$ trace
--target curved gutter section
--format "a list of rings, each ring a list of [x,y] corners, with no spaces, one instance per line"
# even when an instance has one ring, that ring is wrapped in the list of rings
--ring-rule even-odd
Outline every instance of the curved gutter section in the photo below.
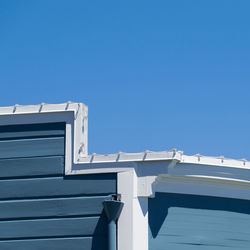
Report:
[[[103,205],[105,213],[108,219],[108,250],[117,250],[117,226],[116,222],[118,219],[122,210],[124,203],[120,202],[122,201],[114,200],[108,200],[103,202]]]

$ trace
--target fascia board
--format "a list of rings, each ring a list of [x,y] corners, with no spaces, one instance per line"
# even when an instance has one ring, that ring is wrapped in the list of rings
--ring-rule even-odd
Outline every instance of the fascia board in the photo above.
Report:
[[[153,194],[156,192],[179,193],[197,195],[204,195],[211,196],[228,198],[243,199],[250,200],[250,182],[248,181],[237,180],[233,180],[229,178],[225,178],[205,176],[176,176],[167,175],[158,177],[157,178],[152,186]]]

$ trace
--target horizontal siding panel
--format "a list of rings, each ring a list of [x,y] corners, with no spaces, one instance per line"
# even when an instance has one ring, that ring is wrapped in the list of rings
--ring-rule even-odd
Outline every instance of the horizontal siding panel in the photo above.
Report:
[[[0,140],[5,139],[16,138],[37,137],[41,137],[48,136],[46,137],[53,136],[64,136],[65,134],[65,123],[46,123],[44,124],[32,124],[18,125],[0,126]]]
[[[60,131],[61,130],[54,130],[48,131],[44,130],[46,131],[36,131],[18,132],[12,132],[0,133],[0,140],[18,139],[33,138],[33,137],[37,138],[42,137],[59,137],[64,136],[64,130]]]
[[[250,201],[225,198],[210,197],[179,194],[164,194],[156,193],[156,197],[149,200],[149,242],[150,250],[181,249],[222,249],[250,249],[250,235],[249,231],[250,225]]]
[[[0,141],[0,159],[3,158],[11,158],[26,157],[45,156],[60,155],[64,155],[64,138],[62,137],[55,137],[50,138],[46,138],[28,139],[16,140]]]
[[[116,193],[116,179],[115,175],[104,174],[102,175],[89,175],[66,177],[37,178],[35,179],[22,179],[4,180],[0,180],[0,199],[28,198],[37,197],[48,197],[77,195],[78,196],[100,194],[105,194]]]
[[[79,216],[96,215],[101,214],[103,209],[102,202],[107,199],[109,199],[109,196],[104,196],[102,197],[82,197],[68,198],[46,199],[25,200],[3,201],[0,202],[0,219],[12,219],[17,218],[21,219],[23,218],[54,217]]]
[[[96,217],[72,218],[51,219],[15,221],[4,221],[0,222],[0,239],[16,239],[21,238],[54,237],[79,236],[100,235],[104,235],[107,233],[107,229],[106,218],[98,216]]]
[[[250,248],[250,233],[247,231],[250,227],[250,216],[245,214],[239,214],[230,212],[213,210],[204,210],[181,208],[175,208],[173,207],[168,209],[168,216],[161,228],[158,234],[158,237],[162,236],[165,237],[166,242],[175,242],[183,244],[198,244],[207,245],[230,246],[237,245],[238,241],[248,245]]]
[[[149,250],[189,250],[229,250],[250,249],[242,247],[244,248],[238,247],[240,248],[229,247],[214,245],[193,244],[189,244],[175,243],[168,243],[165,241],[167,240],[162,237],[163,238],[160,238],[156,245],[150,247]]]
[[[0,159],[0,179],[2,178],[21,177],[44,176],[55,175],[63,175],[64,171],[64,157],[62,156],[52,156],[50,157],[25,158],[17,159],[19,158],[9,159]]]
[[[107,249],[107,242],[106,237],[98,236],[93,237],[82,237],[68,238],[46,239],[42,239],[22,240],[4,241],[0,241],[0,249],[9,250],[17,249],[18,250],[25,250],[29,249],[36,250],[42,250],[46,249],[51,250],[70,250],[68,249],[75,250],[103,250]]]
[[[248,228],[250,228],[250,214],[241,214],[230,212],[225,211],[209,210],[204,210],[184,208],[175,208],[173,207],[168,210],[169,214],[166,223],[162,227],[160,232],[164,233],[165,232],[171,233],[176,231],[181,232],[188,234],[192,234],[192,231],[188,231],[191,224],[193,230],[198,230],[201,234],[209,231],[211,236],[211,237],[215,237],[218,232],[225,233],[235,234],[240,235],[244,235]],[[240,230],[236,231],[232,225],[241,225]]]
[[[172,235],[159,235],[157,238],[157,245],[163,247],[159,249],[165,250],[166,248],[171,249],[170,244],[175,244],[180,247],[180,245],[184,247],[179,249],[186,249],[185,247],[190,245],[198,247],[193,249],[198,249],[199,245],[203,250],[203,246],[210,246],[212,250],[213,249],[223,249],[226,247],[233,249],[250,249],[250,242],[249,238],[242,239],[230,237],[232,238],[229,238],[225,237],[219,234],[215,235],[212,238],[208,231],[208,237],[204,236],[196,235],[184,235],[180,234]]]

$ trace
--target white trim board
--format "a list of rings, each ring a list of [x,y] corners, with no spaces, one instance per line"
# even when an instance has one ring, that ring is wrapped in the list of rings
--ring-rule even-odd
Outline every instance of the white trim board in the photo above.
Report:
[[[154,193],[158,192],[171,193],[178,193],[196,195],[210,196],[228,198],[241,199],[250,200],[250,182],[237,181],[233,181],[230,179],[212,178],[208,178],[205,176],[191,176],[187,177],[183,176],[170,176],[167,175],[163,176],[159,176],[154,183],[152,188]]]
[[[121,195],[124,206],[122,212],[118,221],[118,249],[121,250],[129,250],[127,249],[136,250],[148,250],[148,198],[137,197],[137,177],[133,168],[132,170],[125,172],[121,172],[117,174],[118,187],[117,191]]]

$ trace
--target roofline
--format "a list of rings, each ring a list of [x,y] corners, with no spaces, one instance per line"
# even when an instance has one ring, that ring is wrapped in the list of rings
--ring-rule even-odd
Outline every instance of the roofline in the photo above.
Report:
[[[85,107],[83,108],[88,109],[86,105],[82,103],[74,103],[70,101],[67,101],[69,102],[58,104],[51,104],[43,103],[35,105],[22,105],[16,104],[12,106],[0,107],[0,116],[7,115],[30,114],[44,113],[63,112],[70,111],[77,112],[80,108]]]
[[[131,162],[160,161],[168,160],[172,160],[174,159],[181,163],[191,164],[208,165],[224,167],[235,167],[239,168],[250,169],[250,162],[244,159],[240,160],[235,159],[225,158],[221,156],[217,157],[204,156],[199,154],[195,155],[185,155],[180,151],[174,151],[176,150],[168,151],[163,151],[155,152],[146,150],[146,151],[138,153],[129,153],[119,152],[115,154],[94,154],[79,158],[79,163],[96,163]]]
[[[250,162],[245,159],[237,160],[236,159],[224,158],[223,156],[213,157],[205,156],[198,154],[190,156],[191,155],[184,155],[182,151],[178,151],[175,149],[169,151],[165,151],[155,152],[147,150],[143,152],[137,153],[129,153],[119,152],[115,154],[97,154],[87,155],[87,139],[85,139],[85,153],[80,152],[78,159],[77,164],[102,163],[127,162],[138,162],[153,161],[176,160],[180,163],[207,165],[226,167],[232,167],[237,168],[250,169]],[[84,110],[85,114],[81,114],[87,121],[88,111],[87,106],[82,103],[74,103],[70,102],[59,104],[49,104],[43,103],[36,105],[20,105],[16,104],[12,106],[4,107],[0,107],[0,116],[5,116],[25,114],[52,113],[73,111],[76,117],[80,111]],[[76,131],[79,137],[83,131]],[[86,128],[84,137],[87,138],[86,132]],[[87,123],[85,123],[85,127],[87,128]]]

